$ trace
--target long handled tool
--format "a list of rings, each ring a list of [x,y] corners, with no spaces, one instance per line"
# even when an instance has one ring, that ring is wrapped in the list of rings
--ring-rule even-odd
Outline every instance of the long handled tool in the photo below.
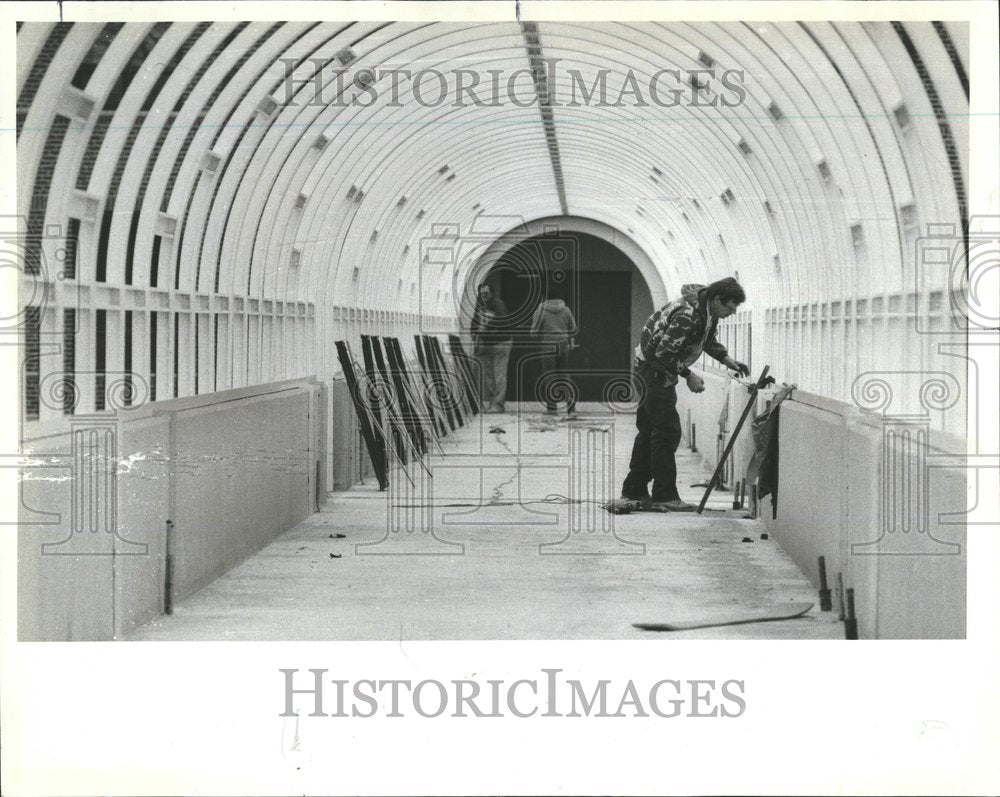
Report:
[[[715,621],[708,620],[698,621],[661,623],[633,623],[634,627],[644,630],[653,631],[680,631],[767,622],[796,619],[805,615],[813,608],[814,603],[793,603],[784,608],[775,608],[771,613],[764,610],[759,614],[751,613],[745,616]]]
[[[769,366],[765,366],[762,371],[760,377],[750,390],[750,397],[722,455],[717,464],[716,468],[697,509],[697,513],[701,514],[711,493],[720,479],[726,460],[730,454],[737,438],[755,402],[759,390],[769,383],[768,376]]]

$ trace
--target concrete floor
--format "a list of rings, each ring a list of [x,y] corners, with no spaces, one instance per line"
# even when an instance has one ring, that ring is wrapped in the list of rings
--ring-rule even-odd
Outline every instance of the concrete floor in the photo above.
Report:
[[[633,622],[719,621],[780,612],[795,602],[817,602],[815,591],[773,539],[761,539],[764,526],[731,508],[732,493],[715,493],[704,515],[646,513],[612,517],[598,505],[616,494],[627,465],[634,429],[634,414],[607,415],[585,404],[577,421],[540,414],[534,405],[514,410],[506,415],[482,415],[440,442],[444,452],[429,457],[433,480],[412,463],[408,469],[416,488],[396,469],[389,492],[379,492],[373,481],[332,496],[323,509],[212,584],[177,605],[173,615],[150,622],[131,637],[138,640],[218,640],[721,639],[823,639],[844,637],[835,615],[813,609],[801,619],[658,634],[633,628]],[[697,456],[682,448],[677,457],[681,496],[696,504],[704,489],[689,486],[709,479]],[[566,504],[568,495],[584,503]]]

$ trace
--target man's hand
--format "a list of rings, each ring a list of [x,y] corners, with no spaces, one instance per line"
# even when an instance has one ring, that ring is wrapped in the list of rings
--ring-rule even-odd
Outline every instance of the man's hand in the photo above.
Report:
[[[747,365],[728,356],[722,363],[732,370],[738,372],[741,376],[748,377],[750,373],[749,369]]]
[[[686,378],[686,382],[690,392],[697,393],[703,392],[705,388],[703,379],[692,371]]]

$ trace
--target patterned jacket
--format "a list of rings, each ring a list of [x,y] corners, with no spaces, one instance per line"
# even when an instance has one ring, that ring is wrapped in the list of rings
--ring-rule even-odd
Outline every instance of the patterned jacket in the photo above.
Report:
[[[659,373],[664,374],[664,383],[669,386],[678,384],[678,376],[687,376],[688,367],[704,353],[721,362],[729,355],[726,348],[716,340],[715,335],[718,319],[709,315],[707,308],[706,286],[698,284],[684,284],[680,296],[652,314],[646,322],[642,330],[637,354],[641,352],[641,358],[637,356],[637,364],[644,361]]]

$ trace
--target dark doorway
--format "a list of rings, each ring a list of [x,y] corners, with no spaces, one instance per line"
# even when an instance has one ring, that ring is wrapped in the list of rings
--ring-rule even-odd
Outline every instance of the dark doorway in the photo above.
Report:
[[[647,286],[635,267],[624,253],[601,239],[585,234],[576,233],[536,236],[514,246],[498,260],[487,279],[498,292],[508,309],[508,324],[514,339],[508,370],[507,400],[537,402],[536,388],[541,372],[539,357],[543,347],[529,335],[532,316],[543,297],[544,280],[557,286],[559,294],[573,313],[580,328],[569,361],[581,401],[602,401],[609,381],[620,382],[621,375],[630,371],[632,343],[637,318],[644,320],[653,309]]]

